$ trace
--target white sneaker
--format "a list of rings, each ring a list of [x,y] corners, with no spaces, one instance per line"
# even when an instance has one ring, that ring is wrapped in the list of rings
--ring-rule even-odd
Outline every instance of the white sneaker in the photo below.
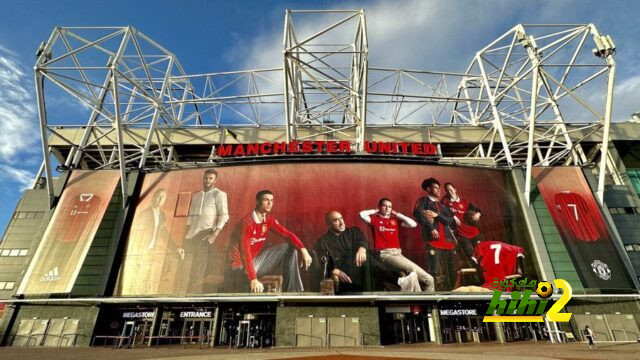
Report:
[[[416,272],[415,282],[414,280],[414,286],[412,291],[415,292],[422,292],[422,289]]]
[[[406,292],[415,290],[415,283],[417,283],[417,275],[415,271],[411,271],[408,276],[400,277],[398,280],[398,284],[401,288],[401,291]]]

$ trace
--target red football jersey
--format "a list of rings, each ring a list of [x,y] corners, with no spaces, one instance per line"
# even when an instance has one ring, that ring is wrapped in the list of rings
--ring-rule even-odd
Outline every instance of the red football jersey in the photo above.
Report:
[[[474,248],[474,257],[483,269],[484,282],[483,286],[487,288],[492,288],[493,281],[503,281],[505,277],[516,273],[517,261],[517,256],[524,256],[524,251],[521,247],[497,241],[482,241]]]
[[[458,197],[458,201],[452,201],[449,197],[445,196],[442,200],[442,203],[450,208],[456,218],[460,220],[460,224],[456,228],[457,233],[461,236],[470,239],[472,239],[479,235],[479,230],[476,226],[469,224],[464,220],[464,216],[467,211],[469,207],[469,202],[465,199]]]
[[[388,218],[384,218],[378,213],[375,214],[371,215],[371,225],[373,229],[374,237],[374,246],[375,250],[380,250],[392,248],[400,248],[400,245],[398,231],[399,225],[397,216],[392,215]]]
[[[78,241],[81,237],[86,227],[99,215],[96,211],[100,206],[100,197],[91,193],[81,193],[77,195],[70,196],[61,209],[56,221],[59,225],[55,231],[55,239],[61,243],[70,243]]]
[[[568,226],[571,232],[576,239],[582,241],[597,241],[600,236],[598,231],[592,220],[592,211],[584,200],[580,195],[570,192],[561,192],[555,194],[555,204],[563,219],[563,223]]]
[[[234,244],[232,249],[229,255],[231,266],[235,268],[244,268],[246,274],[250,281],[257,278],[255,269],[253,265],[253,259],[257,256],[265,242],[268,234],[271,228],[275,229],[278,233],[290,239],[293,244],[298,250],[305,247],[298,237],[283,226],[274,218],[267,214],[263,222],[256,222],[255,211],[243,218],[243,228],[240,240]]]

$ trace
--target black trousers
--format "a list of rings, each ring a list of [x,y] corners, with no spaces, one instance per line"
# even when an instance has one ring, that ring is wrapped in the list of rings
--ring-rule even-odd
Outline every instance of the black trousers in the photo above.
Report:
[[[304,291],[298,265],[298,253],[295,247],[287,243],[283,243],[272,246],[264,246],[253,260],[253,265],[258,278],[262,276],[276,273],[283,275],[283,292],[300,292]],[[225,292],[234,292],[245,293],[250,291],[249,280],[244,269],[240,268],[234,269],[228,266],[224,276],[224,283],[222,287]]]
[[[368,249],[366,262],[360,267],[355,266],[355,253],[349,263],[340,263],[335,266],[346,273],[352,280],[352,284],[340,282],[338,293],[372,291],[380,291],[384,290],[384,283],[386,282],[396,286],[399,274],[387,268],[380,260],[377,254]]]
[[[454,284],[456,271],[454,259],[454,250],[447,250],[434,248],[428,245],[426,250],[427,254],[427,260],[430,272],[435,280],[436,290],[444,291],[448,291],[452,289]]]

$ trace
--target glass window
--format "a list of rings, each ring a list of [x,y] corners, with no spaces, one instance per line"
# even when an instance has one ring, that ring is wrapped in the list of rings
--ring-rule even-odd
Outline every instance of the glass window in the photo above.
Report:
[[[5,290],[9,290],[13,289],[15,282],[6,282],[5,286],[4,287]]]
[[[27,256],[28,252],[28,249],[20,249],[19,256]]]
[[[19,256],[20,250],[21,249],[11,249],[9,255],[10,256]]]
[[[9,256],[10,250],[12,249],[3,249],[0,254],[0,256]]]
[[[640,251],[640,244],[633,244],[633,247],[635,251]]]
[[[633,246],[632,244],[629,244],[625,245],[625,250],[628,251],[635,251],[633,250]]]
[[[1,290],[5,288],[6,282],[0,282],[0,290]]]

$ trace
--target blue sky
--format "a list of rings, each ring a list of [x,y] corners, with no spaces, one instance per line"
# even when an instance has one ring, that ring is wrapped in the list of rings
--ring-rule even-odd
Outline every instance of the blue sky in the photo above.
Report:
[[[9,0],[0,5],[0,149],[0,233],[4,230],[25,186],[31,181],[41,161],[35,97],[33,87],[33,66],[38,45],[47,39],[55,26],[118,26],[131,25],[177,55],[185,71],[190,74],[280,66],[284,9],[301,9],[362,8],[366,10],[371,65],[388,67],[463,72],[477,50],[519,23],[594,23],[602,33],[612,35],[618,48],[615,108],[614,118],[625,119],[632,112],[640,110],[640,47],[640,27],[637,22],[640,3],[633,1],[530,1],[526,2],[510,1],[274,1],[124,1],[120,0],[104,1],[25,1]],[[87,119],[74,119],[71,115],[67,124],[83,124]],[[68,105],[60,104],[62,114]]]

